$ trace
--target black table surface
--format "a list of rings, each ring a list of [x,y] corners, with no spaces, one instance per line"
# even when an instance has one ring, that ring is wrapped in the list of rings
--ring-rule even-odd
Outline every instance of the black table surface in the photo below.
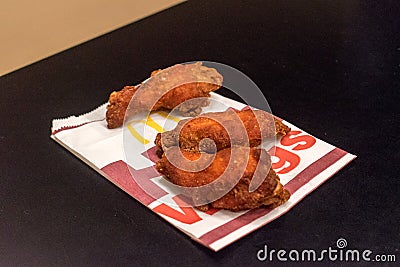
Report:
[[[218,265],[265,265],[256,258],[256,253],[266,245],[273,249],[313,249],[319,251],[335,246],[337,238],[346,238],[349,248],[362,250],[369,249],[375,254],[395,254],[399,263],[400,226],[399,128],[400,78],[400,5],[398,1],[305,1],[190,1],[161,12],[4,76],[0,78],[0,265]],[[232,66],[247,74],[262,90],[274,113],[316,136],[359,157],[302,201],[285,215],[218,252],[214,252],[196,243],[101,176],[50,138],[51,119],[84,113],[105,102],[110,92],[128,84],[135,84],[146,78],[151,70],[193,60],[215,61]],[[344,262],[325,260],[325,264],[340,264]],[[236,98],[227,91],[221,91],[223,95]],[[280,263],[275,257],[274,264]]]

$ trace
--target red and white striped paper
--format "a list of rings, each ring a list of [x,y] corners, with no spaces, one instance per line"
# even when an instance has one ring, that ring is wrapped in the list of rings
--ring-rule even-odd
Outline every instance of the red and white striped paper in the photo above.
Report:
[[[237,212],[212,209],[205,213],[184,204],[184,200],[180,195],[176,195],[165,186],[162,176],[155,170],[154,165],[156,158],[153,142],[141,146],[144,150],[135,150],[135,163],[128,166],[124,153],[122,129],[107,129],[105,118],[106,105],[102,105],[92,112],[79,116],[53,120],[51,137],[117,186],[195,240],[213,250],[218,251],[249,233],[267,224],[287,212],[301,200],[355,158],[355,156],[339,148],[333,146],[307,133],[288,122],[282,121],[293,129],[288,135],[278,141],[275,147],[275,156],[272,157],[273,167],[280,177],[282,184],[291,194],[289,201],[283,205],[274,209],[262,208]],[[228,106],[237,109],[244,109],[245,105],[213,93],[211,98]],[[150,115],[152,120],[160,125],[164,125],[166,117],[159,113],[155,112]],[[152,127],[145,126],[148,140],[154,140],[157,131]],[[221,111],[209,106],[203,112]],[[137,181],[146,186],[146,192],[138,185]],[[133,143],[138,141],[132,135]]]

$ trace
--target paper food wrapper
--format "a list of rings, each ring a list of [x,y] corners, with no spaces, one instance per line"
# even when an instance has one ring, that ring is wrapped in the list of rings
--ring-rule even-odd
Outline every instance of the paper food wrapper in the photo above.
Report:
[[[51,137],[114,184],[196,241],[213,250],[217,251],[255,230],[267,224],[287,212],[301,200],[356,157],[345,151],[327,143],[305,132],[287,121],[282,122],[291,127],[291,132],[275,144],[275,154],[272,158],[272,166],[279,176],[283,185],[291,194],[290,199],[284,204],[274,209],[266,208],[260,208],[238,212],[223,210],[212,209],[207,212],[203,212],[183,204],[183,200],[165,185],[165,180],[154,168],[157,157],[155,153],[154,140],[157,133],[166,130],[161,127],[168,120],[172,120],[167,124],[174,127],[182,117],[168,117],[165,112],[152,112],[147,121],[142,121],[125,125],[131,134],[131,145],[141,144],[134,152],[134,161],[129,166],[124,154],[123,137],[123,128],[108,129],[105,118],[106,103],[93,111],[83,115],[53,120]],[[212,93],[211,99],[223,103],[227,106],[240,110],[247,106],[214,93]],[[211,105],[203,109],[203,112],[222,111]],[[141,127],[146,127],[146,136],[140,136],[136,130]],[[138,179],[146,184],[146,188],[151,190],[151,195],[137,183]]]

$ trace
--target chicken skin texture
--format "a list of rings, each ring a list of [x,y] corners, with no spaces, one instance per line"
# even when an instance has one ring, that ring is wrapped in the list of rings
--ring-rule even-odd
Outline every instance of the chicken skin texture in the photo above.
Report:
[[[156,169],[174,184],[188,188],[197,188],[207,185],[211,186],[202,191],[191,190],[188,196],[199,210],[206,211],[211,208],[225,209],[233,211],[237,211],[265,206],[272,208],[276,207],[286,202],[290,198],[290,193],[282,187],[279,178],[271,167],[271,161],[270,157],[264,149],[244,147],[239,147],[226,148],[219,151],[215,154],[210,154],[183,150],[178,147],[173,147],[168,150],[156,164]],[[250,181],[258,175],[263,175],[263,181],[259,187],[253,192],[249,192]],[[172,164],[170,159],[177,160]],[[181,152],[183,157],[178,156]],[[197,170],[200,166],[202,170]]]
[[[163,70],[157,70],[152,72],[151,77],[147,81],[136,86],[126,86],[120,91],[111,93],[109,98],[106,115],[107,126],[111,129],[122,126],[126,115],[133,115],[142,112],[148,112],[158,110],[170,110],[177,108],[184,116],[196,116],[201,112],[201,108],[207,106],[209,103],[210,92],[217,90],[221,87],[223,78],[214,68],[203,66],[201,62],[190,64],[178,64]]]
[[[214,153],[219,150],[230,147],[234,145],[239,145],[251,147],[255,147],[261,144],[263,140],[277,136],[285,136],[290,130],[290,128],[275,118],[270,114],[261,110],[249,110],[238,111],[230,110],[222,112],[207,113],[193,118],[182,120],[179,122],[175,129],[157,135],[155,141],[157,154],[160,158],[165,149],[174,146],[179,146],[183,149],[188,151]]]

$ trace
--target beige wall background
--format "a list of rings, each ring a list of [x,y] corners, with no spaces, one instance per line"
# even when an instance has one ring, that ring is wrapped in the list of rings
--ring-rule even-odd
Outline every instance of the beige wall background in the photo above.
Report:
[[[182,0],[87,0],[42,0],[38,1],[26,0],[0,0],[0,76],[88,40],[147,16],[184,1]]]

